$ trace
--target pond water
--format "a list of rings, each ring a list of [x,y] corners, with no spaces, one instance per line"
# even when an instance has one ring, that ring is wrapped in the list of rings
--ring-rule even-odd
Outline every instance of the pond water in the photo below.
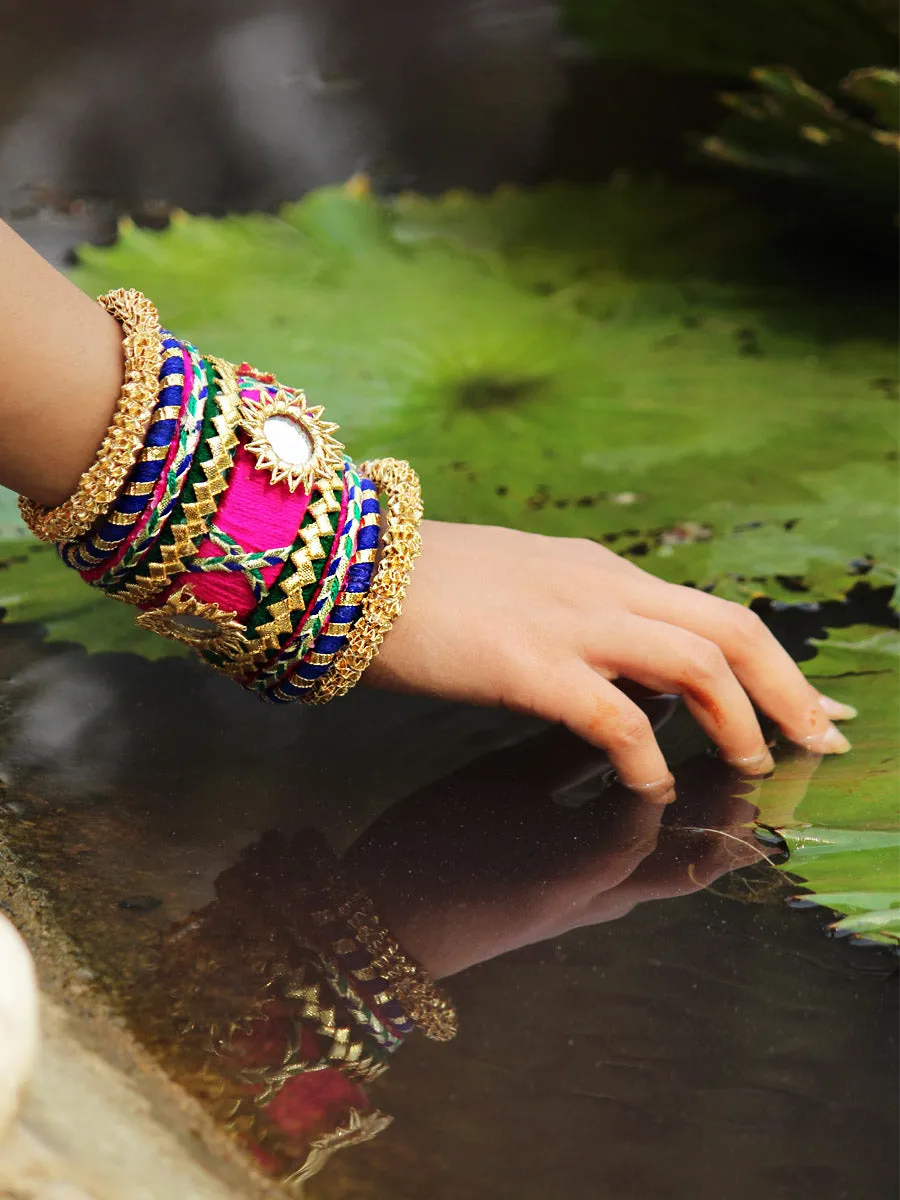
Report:
[[[825,913],[787,907],[799,885],[774,867],[781,849],[752,833],[755,791],[710,757],[696,728],[674,700],[646,701],[679,781],[679,801],[663,813],[617,792],[603,757],[565,734],[513,716],[363,692],[325,711],[273,711],[187,660],[147,661],[44,645],[30,626],[0,628],[6,711],[0,756],[6,781],[0,831],[87,969],[97,997],[112,998],[137,1036],[271,1170],[290,1173],[307,1150],[291,1133],[290,1110],[243,1099],[240,1021],[254,1014],[271,1025],[279,957],[302,923],[311,864],[338,855],[410,950],[440,975],[459,1012],[460,1036],[446,1044],[412,1035],[367,1091],[370,1104],[395,1120],[370,1143],[336,1155],[303,1193],[314,1197],[431,1200],[462,1196],[644,1200],[696,1196],[880,1199],[897,1194],[896,959],[883,949],[827,938]],[[284,1046],[267,1044],[257,1019],[254,1064],[277,1074]]]

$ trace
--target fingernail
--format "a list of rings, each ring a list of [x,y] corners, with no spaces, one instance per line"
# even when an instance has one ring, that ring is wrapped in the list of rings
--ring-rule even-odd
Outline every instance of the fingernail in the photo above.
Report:
[[[858,711],[855,707],[844,704],[827,696],[819,694],[819,703],[821,708],[830,719],[835,720],[851,720],[857,717]]]
[[[851,749],[851,744],[845,736],[832,724],[822,733],[808,736],[802,740],[802,744],[815,753],[826,754],[843,754]]]
[[[755,755],[737,758],[731,758],[727,760],[732,767],[744,775],[753,776],[762,776],[770,774],[775,768],[774,760],[769,750],[767,748]]]
[[[650,802],[663,805],[670,803],[675,799],[675,783],[673,775],[669,774],[659,780],[643,784],[629,784],[626,780],[621,780],[631,791]]]

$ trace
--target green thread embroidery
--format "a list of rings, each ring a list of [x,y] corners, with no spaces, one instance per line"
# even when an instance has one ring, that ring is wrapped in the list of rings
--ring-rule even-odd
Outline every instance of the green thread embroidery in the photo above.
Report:
[[[214,573],[222,571],[240,573],[246,580],[252,591],[257,604],[267,597],[269,591],[262,574],[262,568],[273,566],[283,567],[293,548],[293,544],[268,551],[247,551],[236,541],[214,524],[210,524],[206,535],[217,548],[223,551],[222,555],[208,556],[193,556],[188,565],[190,572]]]

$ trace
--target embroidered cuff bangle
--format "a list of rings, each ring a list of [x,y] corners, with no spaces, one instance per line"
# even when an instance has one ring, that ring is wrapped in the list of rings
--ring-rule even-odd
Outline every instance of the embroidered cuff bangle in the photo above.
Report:
[[[420,540],[421,499],[418,480],[410,465],[387,458],[357,470],[336,436],[338,427],[298,391],[249,366],[201,356],[193,347],[160,330],[155,308],[138,292],[120,291],[99,299],[123,324],[127,376],[113,421],[96,459],[71,499],[54,511],[20,500],[23,515],[39,537],[59,541],[62,560],[112,597],[139,607],[138,625],[189,646],[214,667],[269,700],[322,703],[351,689],[370,663],[400,610]],[[381,516],[380,491],[388,508],[378,564]]]

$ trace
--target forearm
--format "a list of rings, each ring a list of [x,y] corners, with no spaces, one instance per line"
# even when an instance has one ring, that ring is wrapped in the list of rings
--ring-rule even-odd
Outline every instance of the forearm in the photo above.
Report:
[[[82,473],[90,466],[108,428],[123,380],[122,329],[114,317],[75,287],[0,220],[0,483],[51,508],[63,502],[74,490]]]

